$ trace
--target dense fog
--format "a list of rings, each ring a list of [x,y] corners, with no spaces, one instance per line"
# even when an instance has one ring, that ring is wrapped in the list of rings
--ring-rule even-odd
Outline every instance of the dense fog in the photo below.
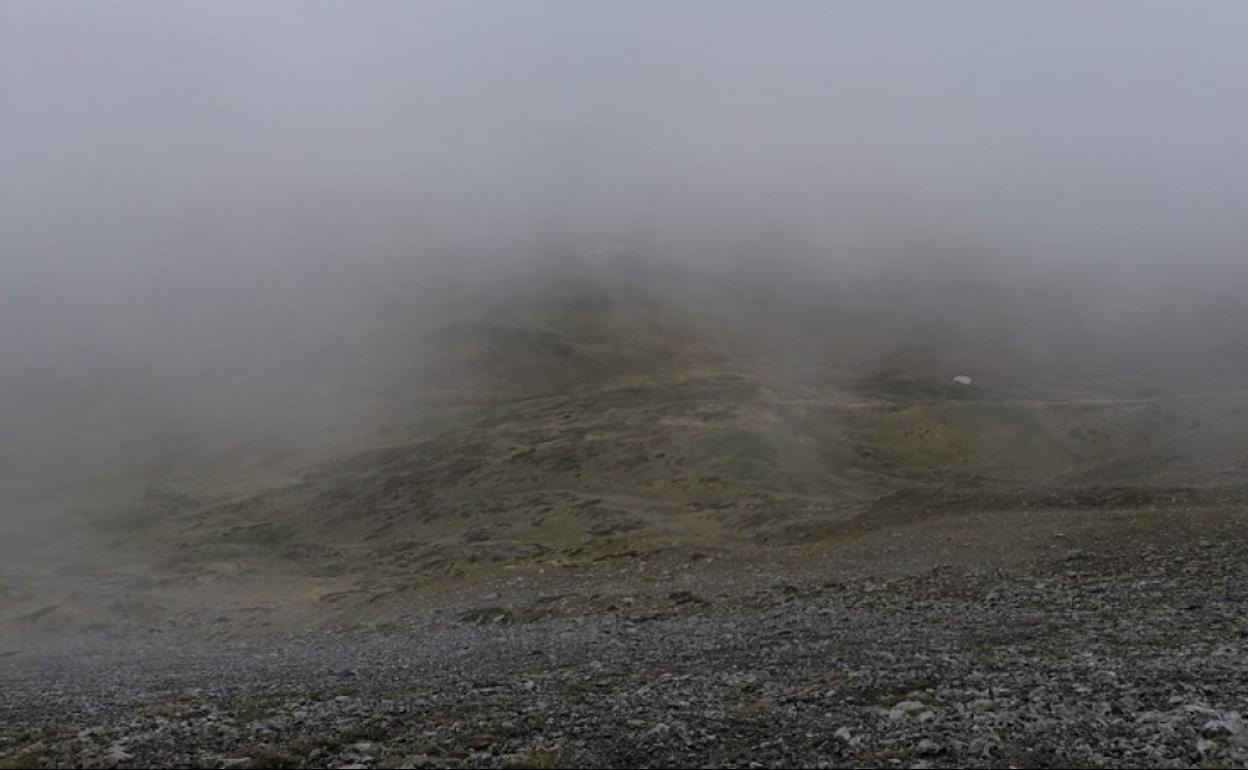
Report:
[[[953,316],[957,330],[1012,329],[1022,350],[1055,329],[1057,344],[1108,338],[1153,374],[1180,365],[1233,383],[1242,369],[1248,185],[1248,6],[1228,3],[965,3],[190,2],[3,0],[0,9],[0,410],[8,484],[86,466],[124,472],[133,453],[173,457],[200,441],[199,422],[254,427],[275,414],[317,433],[357,415],[334,399],[345,381],[390,377],[389,363],[420,354],[406,335],[435,316],[449,286],[493,298],[574,277],[599,289],[641,284],[662,302],[747,332],[755,315],[724,313],[724,302],[763,304],[801,328],[847,306],[857,327],[907,332]]]

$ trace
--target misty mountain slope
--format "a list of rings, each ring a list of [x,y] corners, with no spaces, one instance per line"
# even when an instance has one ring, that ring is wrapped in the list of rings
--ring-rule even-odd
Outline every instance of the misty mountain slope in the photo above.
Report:
[[[972,495],[1014,490],[1123,485],[1182,486],[1244,482],[1234,457],[1245,448],[1238,398],[1094,396],[1096,383],[1067,383],[1081,398],[1020,398],[1018,386],[997,392],[989,385],[961,386],[930,374],[930,359],[910,366],[897,345],[875,376],[853,376],[868,367],[853,358],[811,368],[796,372],[793,350],[762,351],[729,335],[711,335],[695,320],[655,303],[600,297],[578,302],[541,297],[444,317],[411,337],[423,368],[392,379],[408,389],[396,397],[455,413],[454,425],[436,431],[397,420],[379,427],[379,448],[323,461],[283,481],[228,500],[194,499],[136,537],[155,543],[157,559],[187,576],[231,574],[241,568],[297,574],[443,578],[488,572],[501,566],[580,563],[634,549],[729,548],[807,541],[871,509],[872,502],[896,493]],[[852,330],[820,340],[826,351],[864,343]]]
[[[1248,300],[1248,45],[1248,3],[724,2],[205,0],[0,1],[0,767],[1248,767]]]
[[[572,273],[557,281],[542,273],[504,289],[467,284],[411,293],[400,287],[353,326],[325,334],[315,346],[225,370],[215,386],[254,410],[289,397],[273,420],[181,425],[175,451],[148,461],[149,447],[133,457],[121,488],[82,486],[72,508],[59,498],[26,508],[4,584],[14,627],[32,633],[140,626],[173,615],[211,625],[220,612],[222,634],[263,627],[272,611],[298,625],[392,611],[392,597],[451,590],[512,575],[570,575],[616,563],[715,558],[801,559],[790,546],[837,542],[860,532],[989,507],[1006,510],[1050,507],[1095,512],[1122,504],[1181,505],[1217,502],[1187,495],[1204,487],[1236,489],[1246,481],[1248,399],[1217,384],[1186,393],[1124,363],[1135,355],[1109,340],[1086,339],[1068,367],[1052,366],[1064,332],[1036,330],[1014,351],[1002,335],[1009,313],[952,328],[936,320],[924,327],[921,301],[897,311],[864,289],[853,303],[833,287],[800,303],[712,286],[700,297],[678,284],[629,284],[616,276]],[[334,374],[311,391],[298,390],[281,366]],[[959,372],[975,376],[969,387],[952,382]]]

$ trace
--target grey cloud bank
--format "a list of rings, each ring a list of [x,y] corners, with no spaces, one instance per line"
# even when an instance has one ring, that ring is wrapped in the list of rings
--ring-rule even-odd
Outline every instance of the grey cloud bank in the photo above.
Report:
[[[1248,200],[1248,7],[1231,3],[864,3],[60,2],[5,0],[0,10],[0,347],[6,361],[0,415],[38,433],[31,392],[70,413],[92,398],[97,377],[133,395],[129,413],[210,408],[188,384],[257,358],[280,370],[309,341],[364,346],[377,306],[430,279],[523,273],[558,248],[592,263],[617,243],[643,244],[649,259],[678,270],[692,283],[739,279],[798,295],[812,286],[890,280],[938,293],[932,274],[974,276],[1018,290],[1057,286],[1074,322],[1130,330],[1147,320],[1211,330],[1235,352],[1246,276],[1244,201]]]

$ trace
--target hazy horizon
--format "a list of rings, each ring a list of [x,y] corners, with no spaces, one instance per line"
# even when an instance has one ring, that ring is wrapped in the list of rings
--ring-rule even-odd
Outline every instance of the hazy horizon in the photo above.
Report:
[[[1248,199],[1248,93],[1237,87],[1248,75],[1248,8],[1226,3],[1036,4],[942,3],[628,3],[61,2],[6,0],[0,6],[0,349],[6,361],[0,413],[31,431],[68,432],[74,446],[76,426],[206,411],[248,421],[261,404],[319,415],[290,394],[333,392],[339,379],[392,359],[405,331],[394,318],[417,318],[441,285],[476,285],[496,294],[569,273],[660,285],[671,304],[723,307],[722,297],[760,296],[814,325],[827,304],[856,305],[856,323],[906,332],[942,318],[960,329],[1016,329],[1021,352],[1050,330],[1058,340],[1108,339],[1190,367],[1237,371],[1244,362],[1241,292],[1248,284],[1242,200]]]

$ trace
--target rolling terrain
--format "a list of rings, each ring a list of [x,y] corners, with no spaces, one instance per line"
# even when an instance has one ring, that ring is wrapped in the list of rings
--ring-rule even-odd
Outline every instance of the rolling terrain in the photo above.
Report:
[[[206,766],[530,766],[659,764],[1055,764],[1237,764],[1245,755],[1241,690],[1228,684],[1246,649],[1245,585],[1234,555],[1245,543],[1243,507],[1248,498],[1248,393],[1226,385],[1167,386],[1120,367],[1130,356],[1090,353],[1057,374],[1043,340],[1017,352],[965,331],[929,332],[917,345],[891,328],[867,332],[836,314],[797,323],[763,304],[753,325],[724,325],[716,310],[680,312],[644,293],[590,293],[580,284],[569,290],[456,303],[380,332],[395,342],[383,377],[342,381],[338,409],[360,417],[347,429],[274,448],[256,426],[205,436],[202,451],[150,466],[143,483],[88,494],[29,532],[0,571],[0,664],[18,687],[6,692],[0,760],[10,766],[144,762]],[[106,706],[93,716],[70,704],[79,689]]]

